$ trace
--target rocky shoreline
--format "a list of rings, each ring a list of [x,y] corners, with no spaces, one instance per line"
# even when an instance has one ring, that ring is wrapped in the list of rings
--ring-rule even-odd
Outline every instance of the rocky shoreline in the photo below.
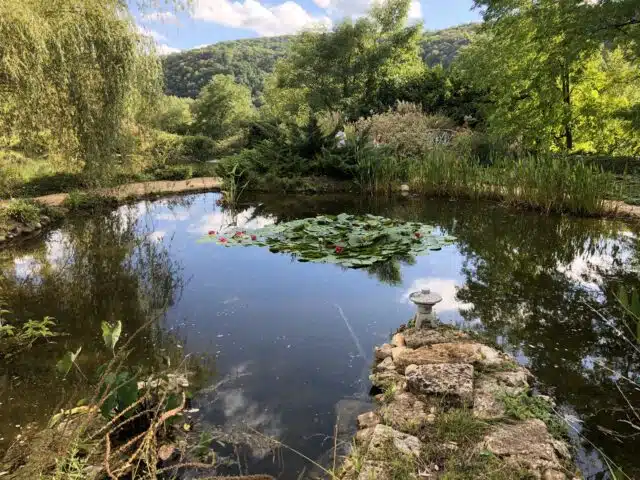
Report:
[[[382,392],[376,395],[377,409],[358,416],[358,429],[351,452],[344,463],[338,478],[349,480],[435,479],[531,479],[556,480],[581,478],[574,466],[563,423],[554,412],[553,400],[546,396],[533,394],[530,383],[533,379],[530,372],[516,362],[514,358],[482,343],[476,336],[445,326],[424,328],[405,328],[395,334],[390,342],[375,349],[375,364],[369,380]]]

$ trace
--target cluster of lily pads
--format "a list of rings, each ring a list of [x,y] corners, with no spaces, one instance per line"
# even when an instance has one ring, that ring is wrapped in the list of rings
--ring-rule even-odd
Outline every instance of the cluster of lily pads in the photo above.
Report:
[[[212,231],[200,241],[211,242],[226,246],[268,246],[272,252],[292,253],[300,262],[318,262],[339,264],[346,267],[367,267],[399,256],[416,255],[439,249],[453,241],[454,237],[435,234],[432,226],[413,222],[403,222],[373,215],[357,216],[342,213],[336,216],[324,215],[269,226],[253,231],[238,230],[224,233]]]

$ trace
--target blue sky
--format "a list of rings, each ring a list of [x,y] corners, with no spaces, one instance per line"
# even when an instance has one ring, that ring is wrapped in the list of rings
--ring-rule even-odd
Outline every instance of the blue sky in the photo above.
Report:
[[[155,39],[162,54],[193,48],[225,40],[289,34],[314,25],[330,26],[344,17],[356,17],[365,13],[376,0],[193,0],[193,7],[187,12],[155,11],[145,13],[133,10],[141,30]],[[479,11],[472,11],[473,0],[413,0],[410,14],[412,21],[423,21],[426,29],[439,29],[463,23],[480,20]]]

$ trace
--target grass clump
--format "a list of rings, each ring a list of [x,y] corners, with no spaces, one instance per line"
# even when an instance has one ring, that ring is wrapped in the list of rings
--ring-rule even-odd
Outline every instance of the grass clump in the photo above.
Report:
[[[40,219],[41,207],[35,203],[31,201],[20,199],[12,199],[5,208],[5,214],[9,219],[28,225],[36,224]]]
[[[79,191],[71,191],[68,195],[63,204],[65,207],[72,211],[83,211],[94,212],[113,207],[118,203],[116,198],[100,195],[95,193]]]
[[[536,477],[520,467],[501,460],[490,452],[479,450],[477,446],[488,431],[489,424],[474,417],[472,410],[462,409],[457,409],[443,413],[436,418],[436,422],[420,435],[425,445],[419,461],[421,470],[441,472],[439,478],[450,480],[475,480],[480,479],[503,480],[528,480]]]
[[[550,434],[555,438],[564,439],[568,436],[568,432],[566,424],[558,416],[553,410],[548,400],[540,396],[530,396],[525,393],[517,395],[512,395],[506,394],[500,397],[500,401],[504,403],[506,415],[519,420],[535,419],[534,418],[542,420],[547,426]]]

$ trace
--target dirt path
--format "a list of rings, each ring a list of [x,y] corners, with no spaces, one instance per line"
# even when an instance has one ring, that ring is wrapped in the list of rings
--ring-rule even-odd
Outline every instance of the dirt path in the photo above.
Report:
[[[130,197],[142,197],[154,194],[177,193],[182,192],[208,190],[218,190],[222,187],[222,182],[219,178],[211,177],[203,177],[188,180],[174,181],[159,181],[143,182],[127,184],[116,187],[97,189],[95,193],[120,199],[124,199]],[[36,197],[32,199],[50,206],[61,206],[69,194],[64,193],[60,193]],[[7,200],[1,200],[0,206],[8,202]]]

